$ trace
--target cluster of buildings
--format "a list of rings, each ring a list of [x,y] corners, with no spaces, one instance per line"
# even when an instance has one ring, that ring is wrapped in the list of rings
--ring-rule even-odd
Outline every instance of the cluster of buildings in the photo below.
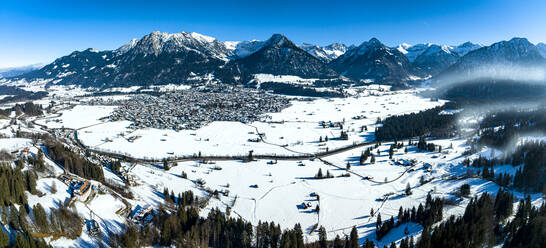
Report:
[[[70,189],[73,195],[73,199],[78,199],[81,201],[86,201],[89,197],[91,193],[93,188],[92,184],[88,181],[84,179],[75,178],[69,175],[62,175],[58,178],[70,187]]]
[[[131,212],[130,216],[133,221],[137,223],[147,223],[151,221],[155,214],[155,212],[152,206],[147,204],[143,206],[137,205],[133,211]]]
[[[121,100],[120,105],[111,115],[109,119],[113,121],[123,120],[127,120],[132,122],[131,128],[145,128],[149,127],[161,129],[170,129],[174,130],[189,129],[197,129],[213,121],[236,121],[246,123],[252,122],[260,119],[263,113],[273,112],[277,112],[289,106],[289,100],[285,97],[267,94],[262,92],[239,88],[226,88],[221,91],[208,91],[186,90],[166,93],[159,96],[144,94],[137,95],[131,99]]]

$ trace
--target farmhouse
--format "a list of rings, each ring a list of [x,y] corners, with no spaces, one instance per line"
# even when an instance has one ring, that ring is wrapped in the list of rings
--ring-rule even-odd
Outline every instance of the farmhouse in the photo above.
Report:
[[[71,183],[70,187],[72,190],[72,192],[82,200],[86,200],[89,196],[91,191],[92,185],[87,180],[83,181],[76,181],[76,180]]]

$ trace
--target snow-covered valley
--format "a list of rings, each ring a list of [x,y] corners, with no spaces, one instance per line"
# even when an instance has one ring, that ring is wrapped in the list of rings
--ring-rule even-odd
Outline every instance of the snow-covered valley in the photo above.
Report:
[[[399,208],[408,209],[424,204],[428,195],[448,200],[444,207],[443,219],[462,215],[471,198],[485,193],[495,195],[502,186],[478,176],[480,169],[464,166],[465,160],[483,157],[493,158],[504,153],[487,147],[473,154],[466,153],[470,148],[467,139],[461,137],[429,139],[428,142],[440,147],[439,151],[421,151],[407,139],[396,141],[403,144],[388,155],[393,141],[376,142],[375,131],[386,117],[419,112],[444,105],[448,101],[421,97],[420,89],[395,91],[373,85],[354,89],[354,94],[345,98],[292,98],[288,107],[279,112],[265,114],[263,120],[246,123],[230,121],[215,121],[196,130],[170,130],[151,128],[130,128],[131,121],[109,121],[107,117],[115,110],[116,105],[94,105],[92,100],[109,97],[85,97],[77,101],[61,100],[53,104],[46,101],[35,102],[49,108],[46,114],[36,117],[12,116],[2,122],[0,150],[17,153],[29,147],[28,155],[37,156],[41,144],[27,138],[17,138],[18,132],[49,133],[68,148],[103,166],[104,181],[88,180],[92,187],[90,195],[83,198],[73,197],[73,183],[86,178],[70,173],[48,154],[44,158],[47,171],[39,173],[36,189],[38,194],[27,193],[30,209],[39,203],[48,213],[66,202],[83,219],[84,225],[81,236],[75,239],[45,235],[46,242],[56,247],[91,247],[107,243],[110,239],[109,235],[97,235],[97,229],[87,227],[98,223],[98,232],[105,234],[121,234],[128,223],[144,224],[150,219],[136,220],[134,216],[144,209],[151,215],[169,204],[164,191],[177,195],[190,191],[205,203],[200,209],[199,216],[206,217],[214,208],[232,217],[240,217],[255,226],[265,221],[278,223],[282,229],[292,228],[296,223],[301,225],[305,242],[316,242],[319,238],[317,227],[325,227],[328,239],[347,236],[355,226],[361,243],[368,239],[381,246],[394,242],[398,244],[407,236],[419,237],[423,229],[422,225],[414,222],[403,223],[381,238],[376,236],[377,214],[385,220],[398,218]],[[495,167],[495,172],[515,175],[517,167],[503,165]],[[533,205],[538,206],[544,202],[540,193],[530,194]],[[470,185],[471,193],[465,197],[457,193],[464,184]],[[116,172],[107,164],[125,157]],[[374,159],[361,162],[361,156],[369,148]],[[511,190],[516,200],[525,198],[527,193]],[[111,99],[130,99],[130,95],[116,95]]]

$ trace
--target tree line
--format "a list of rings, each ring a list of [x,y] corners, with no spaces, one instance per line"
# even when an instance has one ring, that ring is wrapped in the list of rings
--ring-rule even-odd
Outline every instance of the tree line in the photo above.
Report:
[[[396,223],[393,217],[383,223],[380,212],[377,216],[376,227],[376,236],[378,240],[382,239],[388,232],[394,228],[399,227],[401,224],[411,222],[418,223],[425,227],[429,227],[433,224],[437,222],[442,220],[443,208],[443,199],[439,198],[435,198],[433,199],[429,193],[427,196],[426,201],[424,206],[420,203],[417,208],[413,207],[404,210],[401,206],[399,210]]]
[[[281,231],[280,227],[272,222],[260,222],[256,228],[255,232],[251,223],[239,218],[234,218],[227,216],[218,209],[212,209],[209,213],[206,218],[200,217],[198,211],[194,206],[186,207],[179,204],[174,212],[167,211],[161,208],[158,213],[151,222],[143,227],[138,227],[134,225],[129,225],[124,233],[118,237],[120,247],[163,246],[192,247],[216,247],[220,248],[235,247],[254,247],[258,248],[275,247],[287,248],[291,247],[300,248],[304,248],[303,236],[303,232],[299,223],[292,229]]]
[[[439,247],[470,247],[468,248],[489,247],[503,242],[505,247],[544,247],[546,244],[546,239],[544,235],[546,228],[546,204],[538,208],[533,207],[530,198],[520,201],[516,214],[514,219],[505,225],[506,218],[512,215],[513,207],[513,197],[509,192],[499,191],[496,198],[484,192],[480,197],[473,198],[467,206],[464,214],[460,217],[451,216],[449,219],[433,228],[425,227],[419,240],[416,247],[420,248]]]
[[[14,204],[25,205],[27,204],[27,200],[26,196],[25,191],[28,191],[34,194],[36,193],[36,179],[37,177],[33,171],[27,170],[23,172],[22,169],[22,161],[20,161],[14,170],[9,163],[0,163],[0,206],[9,206]]]
[[[50,140],[43,145],[46,147],[48,153],[52,160],[61,165],[70,172],[82,177],[99,181],[104,181],[103,168],[99,165],[97,165],[84,158],[77,153],[60,143],[56,141]]]
[[[32,234],[29,215],[30,209],[25,192],[26,190],[32,194],[37,194],[36,185],[36,175],[34,171],[28,170],[22,171],[24,164],[24,160],[18,160],[14,169],[10,163],[0,163],[0,215],[1,224],[6,225],[15,232],[15,239],[10,241],[9,235],[0,228],[0,247],[49,247],[42,239],[34,238]]]
[[[474,160],[466,159],[463,164],[479,168],[482,168],[482,177],[493,181],[504,187],[512,187],[515,189],[526,192],[543,192],[546,196],[546,183],[543,178],[546,178],[546,143],[537,141],[528,141],[518,146],[514,152],[510,153],[505,153],[503,157],[497,158],[493,156],[487,158],[480,156]],[[524,165],[517,170],[513,177],[506,173],[500,173],[496,176],[494,166],[508,164],[515,166]]]
[[[479,144],[500,148],[504,148],[514,139],[518,138],[519,134],[527,132],[542,132],[546,131],[546,105],[533,110],[527,110],[501,111],[489,114],[480,122],[480,137]]]
[[[446,137],[451,137],[455,135],[455,122],[458,114],[440,114],[447,106],[437,107],[417,113],[414,113],[388,117],[381,121],[382,126],[376,128],[375,135],[377,140],[396,140],[421,136]]]
[[[35,116],[42,115],[43,111],[41,105],[32,103],[33,102],[27,102],[23,104],[17,104],[14,106],[10,108],[4,109],[0,109],[0,116],[9,116],[13,110],[14,111],[15,111],[17,115],[19,115],[23,113],[28,116]]]

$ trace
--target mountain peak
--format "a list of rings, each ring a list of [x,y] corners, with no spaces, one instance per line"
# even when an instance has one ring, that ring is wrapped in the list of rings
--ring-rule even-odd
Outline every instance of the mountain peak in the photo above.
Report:
[[[376,38],[372,38],[368,41],[366,41],[352,51],[350,52],[355,53],[362,54],[366,53],[371,49],[376,49],[384,47],[384,45]]]
[[[467,80],[478,75],[483,78],[486,77],[506,77],[502,74],[507,70],[504,68],[523,67],[536,66],[541,67],[546,64],[546,59],[540,54],[540,49],[531,43],[525,38],[515,37],[507,41],[502,41],[472,51],[463,56],[454,64],[440,74],[438,78],[447,78],[455,76],[459,80]]]
[[[270,45],[275,45],[279,46],[288,45],[293,45],[292,42],[287,39],[284,35],[280,34],[274,34],[267,40],[267,44]]]
[[[534,54],[535,52],[539,53],[537,47],[527,40],[526,38],[515,37],[507,41],[503,41],[495,43],[488,47],[487,46],[488,49],[497,50],[501,49],[504,50],[509,50],[513,51],[516,55],[525,56],[530,54]]]
[[[508,42],[513,43],[522,43],[526,44],[527,43],[531,44],[528,40],[527,38],[519,37],[513,37],[513,38],[508,41]]]
[[[128,51],[133,48],[137,44],[140,39],[136,38],[133,38],[128,42],[123,45],[114,51],[118,54],[122,54]]]
[[[213,37],[209,36],[194,32],[189,33],[190,36],[196,39],[208,42],[214,42],[216,39]]]
[[[337,73],[326,65],[323,61],[315,57],[296,45],[281,34],[273,34],[259,49],[247,56],[236,60],[231,64],[236,63],[243,66],[239,70],[244,70],[244,73],[251,75],[261,73],[277,75],[293,75],[306,78],[333,78],[338,77]]]
[[[205,54],[208,56],[213,56],[220,59],[225,60],[233,54],[226,48],[225,44],[218,41],[215,38],[197,33],[194,32],[190,33],[183,31],[179,33],[171,33],[156,31],[154,31],[140,39],[134,39],[124,45],[115,51],[119,54],[131,51],[130,53],[147,55],[152,54],[157,56],[161,53],[195,52]]]
[[[475,44],[469,41],[467,41],[459,45],[459,47],[467,47],[474,46]]]
[[[372,38],[368,41],[364,42],[359,46],[348,51],[330,63],[335,70],[342,75],[357,80],[373,80],[377,82],[388,83],[401,83],[409,80],[413,80],[419,77],[414,75],[414,68],[403,54],[395,48],[390,48],[381,43],[377,38]]]
[[[384,45],[376,38],[375,37],[371,38],[368,42],[369,44],[378,45]]]

